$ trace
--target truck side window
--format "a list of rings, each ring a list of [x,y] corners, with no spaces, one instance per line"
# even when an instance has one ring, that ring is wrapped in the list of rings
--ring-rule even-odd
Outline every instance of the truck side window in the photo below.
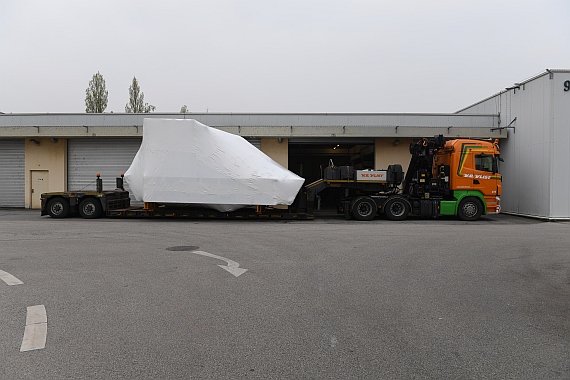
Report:
[[[490,172],[493,172],[493,155],[482,154],[480,155],[476,155],[475,158],[475,169],[478,170]]]

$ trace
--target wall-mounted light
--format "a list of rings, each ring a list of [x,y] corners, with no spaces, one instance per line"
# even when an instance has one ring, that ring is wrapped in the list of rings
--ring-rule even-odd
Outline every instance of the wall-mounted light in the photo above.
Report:
[[[58,139],[53,137],[51,137],[50,140],[52,143],[57,143],[58,141]]]
[[[399,145],[400,144],[400,140],[398,139],[396,139],[394,140],[392,145],[395,147]]]
[[[29,141],[34,144],[39,146],[40,144],[40,142],[38,140],[34,139],[30,139]]]
[[[280,137],[276,140],[278,140],[278,143],[282,143],[283,141],[284,140]]]

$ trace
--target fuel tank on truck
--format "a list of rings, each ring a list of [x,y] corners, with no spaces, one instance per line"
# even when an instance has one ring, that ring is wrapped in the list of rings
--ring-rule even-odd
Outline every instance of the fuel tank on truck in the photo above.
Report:
[[[223,212],[230,212],[243,207],[259,205],[267,206],[280,205],[291,205],[305,180],[284,168],[243,138],[208,126],[191,119],[160,119],[148,118],[143,120],[143,138],[141,146],[131,165],[125,174],[125,178],[137,200],[165,204],[183,204],[210,208]]]

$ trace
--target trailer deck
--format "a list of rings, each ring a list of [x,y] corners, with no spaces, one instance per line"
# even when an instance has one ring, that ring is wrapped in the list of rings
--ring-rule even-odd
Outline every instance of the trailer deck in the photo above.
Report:
[[[106,212],[107,217],[128,218],[174,218],[197,219],[265,219],[288,220],[311,220],[315,218],[312,214],[292,212],[288,210],[260,208],[254,209],[250,208],[242,209],[231,212],[220,212],[212,209],[194,208],[175,208],[159,207],[155,209],[151,209],[140,207],[128,207],[130,208],[110,209]]]

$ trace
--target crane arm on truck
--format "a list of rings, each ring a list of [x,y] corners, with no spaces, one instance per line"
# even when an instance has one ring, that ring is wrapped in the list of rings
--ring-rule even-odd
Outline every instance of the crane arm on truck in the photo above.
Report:
[[[409,187],[410,184],[417,181],[418,174],[423,177],[430,176],[433,171],[434,157],[438,150],[443,149],[445,144],[445,140],[441,134],[431,139],[424,138],[414,143],[410,143],[410,152],[411,156],[410,161],[403,184],[404,194],[413,194],[414,189]],[[416,180],[414,182],[414,176],[416,176]]]

